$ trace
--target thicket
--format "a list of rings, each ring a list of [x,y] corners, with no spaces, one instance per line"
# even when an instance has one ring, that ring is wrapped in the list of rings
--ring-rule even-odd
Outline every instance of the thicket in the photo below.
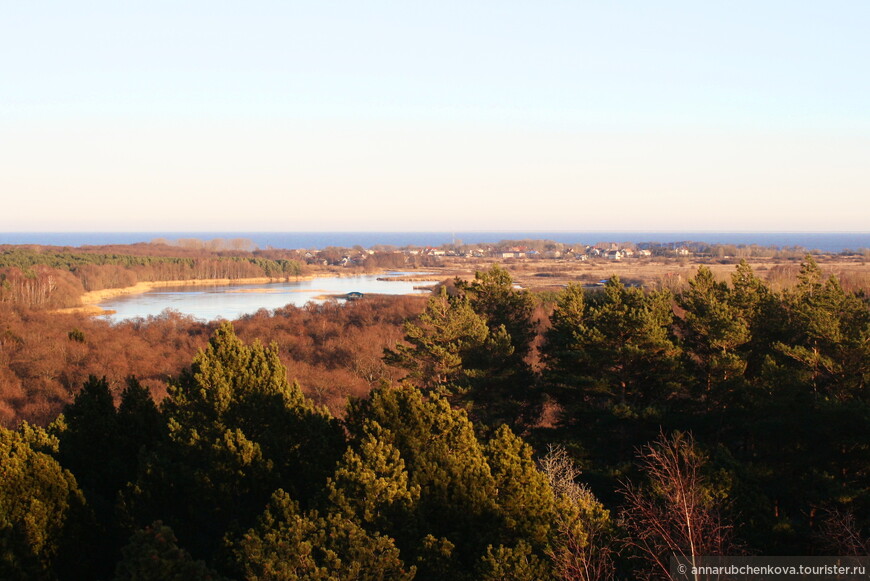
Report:
[[[0,303],[0,425],[11,427],[24,420],[44,426],[60,413],[90,375],[108,378],[114,397],[118,398],[128,376],[136,375],[159,402],[165,396],[171,378],[176,377],[206,343],[216,326],[168,310],[157,317],[114,324],[81,314],[61,314],[15,308]],[[372,297],[342,305],[332,301],[300,307],[289,306],[272,312],[261,311],[234,322],[237,333],[248,342],[258,338],[268,344],[279,344],[279,356],[291,376],[299,381],[313,401],[341,416],[349,397],[363,396],[383,380],[394,381],[402,375],[401,371],[382,362],[383,350],[402,338],[404,321],[420,313],[426,301],[421,297]]]
[[[599,291],[570,286],[542,305],[539,297],[514,289],[509,273],[497,267],[444,288],[424,305],[408,303],[405,312],[328,304],[319,311],[291,308],[249,317],[232,325],[184,327],[184,318],[168,318],[181,332],[157,324],[168,336],[211,337],[186,370],[174,375],[159,406],[139,380],[132,378],[120,389],[94,375],[46,429],[26,423],[0,431],[0,507],[0,574],[3,578],[376,579],[666,579],[669,555],[764,554],[865,554],[870,520],[870,409],[866,384],[870,373],[870,307],[864,294],[847,292],[807,257],[795,288],[774,292],[743,262],[724,283],[702,267],[683,293],[628,288],[614,277]],[[391,329],[383,362],[369,376],[372,392],[350,400],[340,417],[311,400],[282,365],[282,351],[333,352],[326,359],[337,364],[365,351],[363,328]],[[87,344],[90,330],[79,326],[62,336],[66,348]],[[350,336],[344,351],[331,333]],[[277,340],[269,348],[252,337]]]

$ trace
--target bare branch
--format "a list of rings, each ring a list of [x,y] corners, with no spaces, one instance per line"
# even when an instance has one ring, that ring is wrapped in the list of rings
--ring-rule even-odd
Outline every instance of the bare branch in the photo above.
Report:
[[[627,482],[622,489],[626,503],[621,519],[629,535],[623,543],[639,552],[648,562],[646,577],[670,579],[670,556],[674,554],[693,561],[696,556],[733,554],[735,550],[732,537],[732,527],[722,522],[720,503],[716,500],[701,472],[707,458],[699,451],[691,434],[676,432],[669,437],[663,434],[653,443],[639,451],[638,457],[641,470],[647,475],[648,485],[641,487]]]

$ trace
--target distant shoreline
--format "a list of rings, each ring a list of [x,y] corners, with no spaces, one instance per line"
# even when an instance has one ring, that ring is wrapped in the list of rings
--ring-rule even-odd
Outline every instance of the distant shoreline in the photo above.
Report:
[[[494,244],[502,240],[548,240],[568,244],[595,244],[601,242],[655,242],[667,244],[691,241],[718,244],[752,245],[786,247],[795,246],[835,253],[847,249],[870,248],[870,232],[850,231],[821,232],[785,231],[707,231],[575,230],[481,230],[477,231],[426,231],[386,232],[382,231],[300,232],[25,232],[0,232],[0,244],[27,244],[61,246],[105,245],[143,243],[160,238],[169,239],[192,238],[203,240],[244,238],[261,248],[292,249],[320,249],[330,246],[350,248],[359,245],[365,248],[381,245],[400,247],[406,246],[425,247],[455,243],[476,244]]]

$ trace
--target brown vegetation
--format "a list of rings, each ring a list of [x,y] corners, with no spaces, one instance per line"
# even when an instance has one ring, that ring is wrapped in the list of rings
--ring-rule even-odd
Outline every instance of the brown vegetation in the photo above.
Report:
[[[82,313],[55,314],[0,304],[0,425],[12,426],[23,420],[45,425],[70,401],[89,375],[106,376],[117,398],[127,377],[135,374],[159,401],[165,395],[168,381],[188,365],[195,353],[204,346],[216,323],[203,323],[170,310],[157,317],[113,325]],[[392,345],[402,337],[402,322],[422,310],[424,299],[419,297],[373,297],[340,306],[334,302],[300,308],[288,306],[272,314],[264,310],[236,322],[239,335],[250,341],[257,339],[278,344],[282,361],[314,401],[338,413],[343,412],[348,397],[364,395],[383,379],[395,379],[398,370],[387,367],[381,360],[384,348]]]

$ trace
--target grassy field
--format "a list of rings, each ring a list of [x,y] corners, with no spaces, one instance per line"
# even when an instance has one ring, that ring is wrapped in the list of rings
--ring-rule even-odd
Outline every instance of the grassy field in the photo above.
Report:
[[[702,265],[707,265],[720,280],[728,280],[736,266],[736,262],[723,263],[718,260],[707,260],[690,257],[669,259],[642,258],[617,261],[593,259],[587,261],[530,259],[510,259],[502,261],[491,259],[445,259],[442,268],[436,269],[441,277],[473,278],[475,271],[488,269],[494,264],[499,264],[509,270],[517,284],[532,290],[556,290],[570,283],[593,284],[617,274],[625,284],[640,285],[652,288],[666,287],[675,290],[683,287]],[[870,261],[862,257],[814,256],[826,274],[837,276],[846,290],[861,290],[870,291]],[[794,285],[800,267],[800,260],[755,259],[749,261],[758,276],[767,281],[775,290]]]

